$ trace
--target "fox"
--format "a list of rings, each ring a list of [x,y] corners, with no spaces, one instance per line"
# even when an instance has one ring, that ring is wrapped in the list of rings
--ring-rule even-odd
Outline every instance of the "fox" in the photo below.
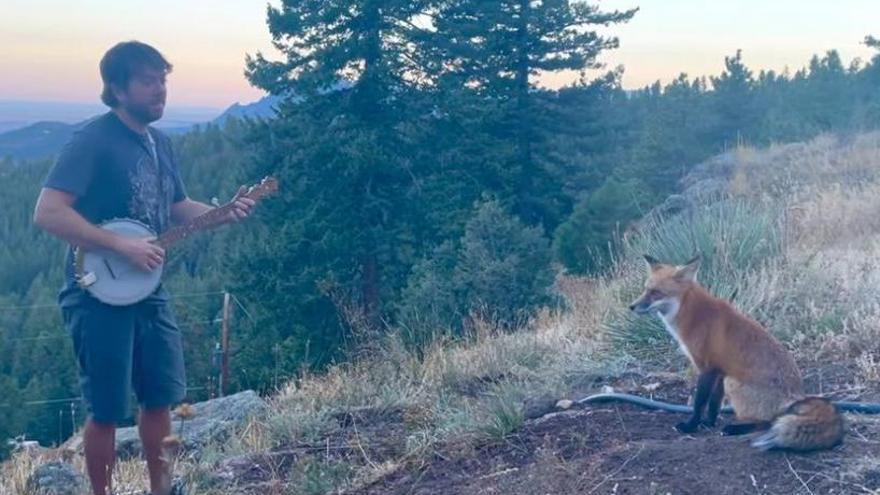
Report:
[[[791,355],[763,326],[738,310],[729,302],[714,296],[696,281],[702,258],[699,254],[683,265],[666,264],[649,255],[644,255],[649,270],[643,292],[628,308],[638,314],[655,313],[698,373],[693,400],[693,412],[689,419],[675,426],[680,433],[691,433],[702,427],[715,427],[722,399],[726,396],[735,414],[735,420],[721,428],[724,435],[740,435],[763,431],[750,445],[762,450],[776,449],[798,451],[829,449],[843,443],[844,427],[841,413],[831,401],[821,397],[805,395],[801,374]]]

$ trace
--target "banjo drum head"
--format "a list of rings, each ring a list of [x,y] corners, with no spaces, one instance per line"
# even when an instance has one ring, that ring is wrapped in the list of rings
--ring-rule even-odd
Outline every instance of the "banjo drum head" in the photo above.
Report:
[[[146,272],[129,263],[125,258],[109,250],[95,250],[86,252],[83,259],[83,273],[93,273],[96,277],[97,281],[86,289],[95,297],[106,304],[121,306],[133,304],[142,300],[154,292],[161,281],[163,265],[150,272]],[[156,237],[155,233],[143,223],[127,219],[115,219],[102,224],[101,228],[114,232],[125,237]]]

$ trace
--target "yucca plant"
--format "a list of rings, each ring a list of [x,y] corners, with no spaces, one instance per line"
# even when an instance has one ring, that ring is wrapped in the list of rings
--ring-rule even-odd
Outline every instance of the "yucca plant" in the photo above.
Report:
[[[638,234],[622,240],[612,276],[621,279],[618,297],[619,307],[610,308],[605,324],[609,337],[631,354],[641,357],[653,357],[668,361],[674,359],[673,344],[658,319],[635,315],[628,311],[627,304],[641,292],[646,274],[643,254],[649,254],[665,263],[682,264],[698,253],[703,259],[698,278],[701,284],[718,297],[734,300],[748,307],[748,283],[752,274],[782,255],[784,250],[784,219],[773,203],[764,204],[744,199],[724,197],[704,205],[695,206],[675,215],[667,216],[657,215],[649,217]]]

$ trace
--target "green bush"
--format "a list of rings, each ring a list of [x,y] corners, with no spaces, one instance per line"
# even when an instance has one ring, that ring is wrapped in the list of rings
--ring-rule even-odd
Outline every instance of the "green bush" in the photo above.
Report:
[[[544,238],[540,227],[527,227],[518,219],[506,213],[497,201],[488,201],[479,206],[475,214],[466,226],[458,262],[455,269],[454,280],[462,294],[463,307],[469,313],[478,312],[505,326],[514,327],[533,314],[536,309],[551,302],[551,290],[554,280],[549,242]]]
[[[554,236],[553,249],[557,260],[561,262],[568,272],[575,274],[595,274],[606,270],[611,262],[611,254],[616,248],[619,231],[630,222],[640,216],[639,199],[643,189],[638,181],[630,180],[623,182],[612,176],[599,188],[579,203],[568,220],[559,226]]]
[[[448,243],[441,245],[426,259],[416,265],[404,291],[398,314],[404,339],[411,344],[422,345],[430,341],[440,332],[462,332],[468,318],[475,315],[488,319],[504,328],[515,328],[531,316],[539,308],[551,302],[554,277],[549,244],[538,227],[529,227],[506,212],[496,200],[481,203],[466,226],[457,248]]]

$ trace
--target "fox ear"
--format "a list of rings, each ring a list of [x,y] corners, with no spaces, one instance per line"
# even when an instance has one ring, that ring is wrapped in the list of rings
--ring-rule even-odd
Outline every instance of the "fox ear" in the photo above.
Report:
[[[655,258],[649,255],[646,254],[642,256],[647,263],[649,268],[649,270],[654,271],[658,269],[662,264]]]
[[[701,264],[702,256],[698,254],[684,265],[678,268],[675,276],[681,279],[691,281],[696,281],[696,276]]]

